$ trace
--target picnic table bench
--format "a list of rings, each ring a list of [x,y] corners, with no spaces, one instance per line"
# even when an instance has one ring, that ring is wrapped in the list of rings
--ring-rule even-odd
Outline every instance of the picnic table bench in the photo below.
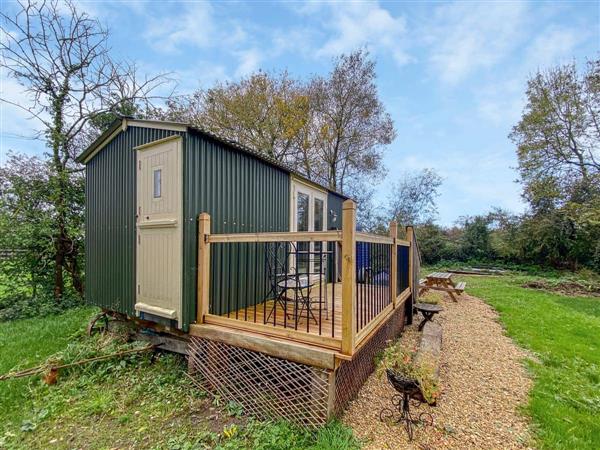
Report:
[[[466,286],[465,282],[454,283],[452,279],[452,273],[444,272],[434,272],[426,276],[426,278],[419,280],[419,295],[423,294],[429,290],[435,290],[447,292],[454,302],[458,301],[454,295],[461,295],[464,291]]]

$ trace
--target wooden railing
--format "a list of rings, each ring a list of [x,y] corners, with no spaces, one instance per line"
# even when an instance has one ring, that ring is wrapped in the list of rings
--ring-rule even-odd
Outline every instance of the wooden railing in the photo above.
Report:
[[[382,323],[386,322],[390,315],[399,307],[404,307],[404,302],[411,296],[411,291],[407,285],[402,289],[398,288],[403,285],[402,281],[409,278],[410,265],[407,260],[409,253],[400,251],[405,248],[409,250],[411,245],[409,241],[398,238],[398,227],[396,222],[392,221],[389,227],[389,236],[364,233],[357,233],[356,237],[357,257],[355,262],[356,274],[356,292],[355,296],[356,310],[356,336],[354,342],[354,350],[360,347]],[[365,257],[360,253],[367,253],[369,261],[365,261]]]
[[[196,322],[223,326],[329,348],[349,357],[400,307],[410,298],[414,281],[414,234],[407,229],[407,240],[399,239],[397,223],[391,222],[388,237],[356,231],[356,204],[349,200],[343,203],[342,229],[318,232],[283,232],[216,234],[210,234],[210,218],[207,213],[199,215],[198,258],[198,301]],[[287,322],[288,310],[280,310],[288,305],[284,301],[280,306],[269,297],[269,283],[260,286],[260,261],[273,245],[277,248],[283,247],[284,261],[282,269],[285,274],[290,273],[290,258],[297,263],[300,257],[312,257],[322,261],[327,260],[327,264],[320,263],[317,270],[303,272],[298,268],[293,269],[294,276],[320,280],[314,296],[319,309],[311,323],[308,313],[306,323],[299,327],[297,318],[295,323]],[[224,252],[235,257],[235,267],[224,266]],[[341,278],[337,266],[340,243],[341,247]],[[267,314],[266,302],[270,300],[269,311],[275,308],[275,316]],[[322,311],[324,292],[326,306],[331,300],[331,308]],[[277,319],[277,307],[282,315],[283,326]],[[240,297],[231,302],[232,291]],[[398,287],[405,284],[409,283],[400,293]],[[288,286],[284,284],[283,291],[286,296]]]

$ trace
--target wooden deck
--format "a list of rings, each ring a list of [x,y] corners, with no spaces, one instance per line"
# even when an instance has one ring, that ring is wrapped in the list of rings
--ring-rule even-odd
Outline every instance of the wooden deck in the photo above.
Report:
[[[320,317],[318,304],[313,305],[312,311],[320,325],[312,318],[308,321],[304,311],[297,324],[294,318],[294,307],[293,302],[287,302],[287,318],[283,307],[279,304],[275,305],[275,300],[269,300],[258,305],[232,312],[222,316],[243,321],[252,322],[278,328],[285,328],[311,334],[336,338],[341,338],[342,328],[341,314],[342,310],[342,291],[340,283],[336,283],[335,287],[330,283],[323,287],[323,295],[325,299],[325,289],[327,290],[326,294],[328,311],[325,311],[325,304],[322,305]],[[310,298],[319,297],[319,284],[311,289]],[[273,311],[273,312],[266,324],[265,319]]]
[[[289,318],[284,322],[284,311],[278,305],[276,325],[273,325],[273,316],[266,325],[264,321],[265,304],[260,304],[254,307],[237,310],[238,320],[234,312],[219,316],[208,313],[203,324],[191,324],[190,335],[219,341],[251,350],[262,352],[281,358],[331,369],[337,367],[335,361],[353,358],[341,352],[342,332],[342,293],[337,282],[335,288],[335,306],[332,302],[334,288],[330,283],[327,287],[329,313],[328,318],[323,309],[321,316],[321,326],[320,335],[318,326],[312,319],[307,329],[307,321],[305,317],[299,320],[297,330],[293,319]],[[384,324],[394,311],[393,305],[389,304],[374,318],[357,333],[357,349],[370,340],[373,333]],[[404,301],[411,296],[408,288],[397,296],[396,308],[403,308]],[[359,284],[358,290],[380,288],[381,286]],[[273,300],[269,300],[266,306],[267,316],[273,305]],[[382,301],[387,300],[382,294]]]
[[[221,316],[240,321],[260,324],[269,327],[287,329],[319,336],[341,339],[342,333],[342,291],[340,283],[327,283],[321,295],[318,284],[311,289],[310,298],[327,297],[327,311],[323,303],[320,312],[318,304],[313,304],[312,311],[317,321],[311,317],[309,321],[305,310],[296,322],[294,312],[294,302],[287,302],[287,311],[272,299],[258,305],[240,309]],[[361,292],[369,291],[376,294],[382,310],[389,302],[389,286],[369,284],[358,284],[357,294],[360,300]],[[358,312],[359,317],[363,317],[363,326],[367,325],[368,311],[363,303],[363,312]],[[371,311],[371,319],[374,315]],[[362,305],[359,300],[358,305]]]

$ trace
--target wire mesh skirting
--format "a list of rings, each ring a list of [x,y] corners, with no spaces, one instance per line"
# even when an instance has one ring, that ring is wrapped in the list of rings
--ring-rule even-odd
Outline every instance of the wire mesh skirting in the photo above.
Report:
[[[390,341],[398,336],[402,330],[404,325],[404,307],[399,307],[388,320],[369,340],[354,356],[351,361],[345,361],[340,365],[335,374],[335,398],[333,411],[335,415],[340,415],[344,410],[352,399],[356,397],[360,389],[375,368],[375,358],[378,352],[382,350]]]
[[[199,385],[209,391],[219,395],[227,401],[233,401],[241,404],[247,414],[260,418],[284,419],[305,427],[317,427],[325,423],[328,417],[329,371],[322,369],[278,358],[226,344],[197,337],[191,337],[189,345],[189,372]]]
[[[374,369],[376,354],[401,332],[404,324],[404,308],[400,307],[354,356],[352,360],[342,362],[333,377],[331,371],[274,357],[261,353],[198,337],[191,337],[188,350],[189,372],[199,386],[227,400],[241,404],[247,414],[260,418],[283,419],[305,427],[313,428],[324,424],[331,415],[340,415],[355,396]]]

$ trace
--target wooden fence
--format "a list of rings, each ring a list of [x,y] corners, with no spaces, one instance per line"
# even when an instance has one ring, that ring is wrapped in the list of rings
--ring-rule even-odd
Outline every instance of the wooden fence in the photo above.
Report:
[[[415,292],[418,279],[418,254],[412,228],[407,228],[407,239],[399,239],[397,223],[391,222],[387,237],[356,231],[356,204],[348,199],[343,206],[342,229],[318,232],[282,232],[219,234],[210,234],[210,216],[205,213],[199,215],[198,261],[197,324],[218,325],[331,349],[350,358],[391,316],[397,308],[403,307]],[[239,254],[233,263],[217,256],[223,252],[223,246],[230,246],[226,254]],[[302,292],[302,283],[311,286],[309,295]],[[298,320],[300,307],[300,316],[306,313],[306,320]]]

